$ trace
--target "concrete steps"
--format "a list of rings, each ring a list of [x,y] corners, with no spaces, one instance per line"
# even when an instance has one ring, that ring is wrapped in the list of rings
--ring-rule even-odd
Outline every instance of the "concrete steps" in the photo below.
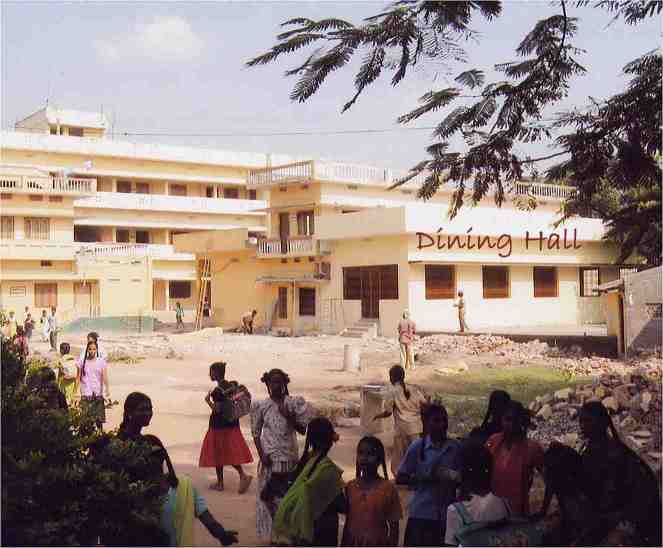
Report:
[[[360,339],[367,339],[377,337],[377,322],[373,320],[363,319],[355,323],[354,325],[347,328],[341,333],[341,337]]]

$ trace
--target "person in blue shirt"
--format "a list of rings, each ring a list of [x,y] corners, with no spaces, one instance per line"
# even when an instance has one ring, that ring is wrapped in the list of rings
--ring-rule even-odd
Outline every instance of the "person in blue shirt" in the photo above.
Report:
[[[399,467],[396,479],[397,484],[404,485],[415,491],[410,502],[404,542],[404,546],[440,546],[444,544],[446,524],[447,507],[455,501],[460,468],[460,442],[447,438],[448,418],[446,409],[438,402],[422,405],[423,436],[410,445]]]

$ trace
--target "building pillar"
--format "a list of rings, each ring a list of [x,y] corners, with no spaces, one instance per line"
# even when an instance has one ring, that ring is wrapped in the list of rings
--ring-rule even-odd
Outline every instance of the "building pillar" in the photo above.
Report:
[[[169,186],[170,186],[168,182],[165,182],[164,185],[164,193],[166,196],[169,195]]]
[[[163,284],[164,282],[165,298],[165,309],[166,311],[170,311],[170,304],[169,285],[169,281],[164,279]]]
[[[117,193],[117,179],[115,178],[111,178],[111,191],[115,193],[116,191]]]

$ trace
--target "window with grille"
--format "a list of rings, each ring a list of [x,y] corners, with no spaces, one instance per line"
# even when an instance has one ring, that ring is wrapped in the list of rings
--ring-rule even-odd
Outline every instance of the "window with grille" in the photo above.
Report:
[[[358,267],[343,267],[343,278],[344,300],[361,300],[361,269]]]
[[[68,136],[83,137],[84,133],[83,128],[79,127],[69,127],[68,132]]]
[[[307,235],[309,236],[314,234],[314,211],[303,211],[297,213],[298,236],[299,235],[303,236]]]
[[[425,297],[427,300],[448,299],[454,299],[456,294],[456,288],[455,267],[452,265],[425,265]]]
[[[150,243],[150,239],[149,232],[147,231],[136,231],[136,243],[144,244],[148,244]]]
[[[50,201],[48,202],[62,203],[63,201],[63,197],[61,196],[49,196],[48,200]]]
[[[239,189],[237,188],[229,188],[227,187],[223,189],[223,197],[227,199],[238,199],[239,197]]]
[[[24,221],[25,237],[29,240],[50,240],[50,220],[47,218],[28,218],[26,217]]]
[[[117,181],[117,192],[120,193],[131,193],[132,191],[132,186],[130,181]]]
[[[299,316],[315,316],[315,288],[299,288]]]
[[[498,298],[508,298],[510,295],[509,271],[508,267],[492,266],[482,266],[483,290],[483,298],[487,299]]]
[[[129,230],[119,229],[117,230],[116,231],[116,242],[121,243],[129,243],[130,239],[130,235]]]
[[[136,193],[141,194],[148,194],[150,193],[149,188],[149,183],[143,183],[145,182],[141,183],[136,183]]]
[[[398,300],[398,265],[386,265],[380,267],[380,285],[379,298],[383,300]]]
[[[580,297],[586,297],[594,296],[598,295],[598,287],[600,284],[600,272],[598,267],[594,268],[579,268],[580,288]]]
[[[2,239],[10,239],[10,240],[15,238],[14,217],[12,216],[0,216],[1,230],[1,235]]]
[[[278,312],[278,319],[287,319],[288,301],[288,287],[278,287],[278,302],[277,306]]]
[[[35,297],[34,306],[37,308],[44,308],[57,307],[57,283],[35,283]]]
[[[558,277],[557,268],[553,267],[534,267],[533,270],[534,297],[554,297],[554,298],[558,297]]]
[[[57,135],[57,127],[53,126],[51,127],[50,128],[50,134],[53,135]]]
[[[187,196],[187,187],[184,185],[178,185],[172,184],[174,185],[170,185],[170,195],[175,196]]]
[[[169,281],[169,294],[170,298],[177,299],[189,299],[191,296],[191,281]]]
[[[248,192],[248,199],[251,200],[257,200],[257,191],[254,189],[250,189]]]

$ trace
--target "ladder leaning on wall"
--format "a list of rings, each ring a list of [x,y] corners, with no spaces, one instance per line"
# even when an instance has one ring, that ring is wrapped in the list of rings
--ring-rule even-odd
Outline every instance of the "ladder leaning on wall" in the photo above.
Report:
[[[211,262],[209,258],[206,257],[201,260],[202,264],[199,270],[199,293],[195,317],[194,330],[200,330],[202,327],[203,318],[208,285],[210,283],[211,271]]]

